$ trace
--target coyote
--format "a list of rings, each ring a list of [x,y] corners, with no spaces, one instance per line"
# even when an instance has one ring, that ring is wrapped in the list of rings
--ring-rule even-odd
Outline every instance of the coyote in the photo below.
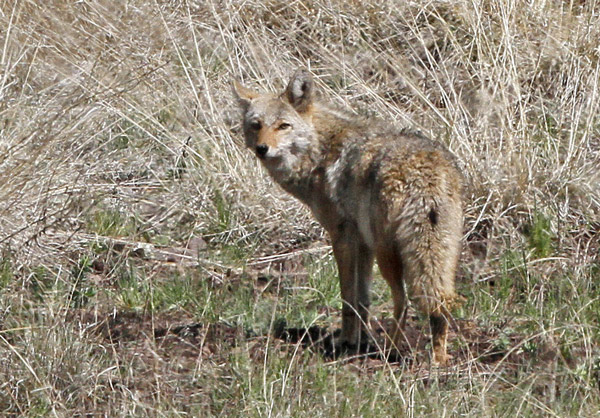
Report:
[[[462,198],[462,177],[452,154],[441,144],[428,139],[419,133],[396,129],[379,120],[365,119],[334,109],[315,100],[314,83],[309,71],[301,69],[294,73],[284,92],[279,95],[257,93],[235,81],[233,87],[243,114],[243,128],[246,144],[256,154],[275,181],[310,208],[316,218],[330,235],[339,273],[341,293],[343,299],[341,341],[344,347],[356,347],[367,340],[369,293],[373,262],[376,257],[382,275],[391,288],[394,304],[394,316],[397,326],[393,334],[394,343],[400,343],[406,318],[406,292],[422,312],[429,316],[434,362],[444,364],[449,358],[446,348],[449,308],[455,298],[454,281],[459,257],[463,223]]]

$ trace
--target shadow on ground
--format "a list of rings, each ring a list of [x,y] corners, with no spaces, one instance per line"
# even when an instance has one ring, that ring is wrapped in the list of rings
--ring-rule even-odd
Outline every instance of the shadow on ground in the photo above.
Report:
[[[393,326],[391,321],[371,321],[371,339],[355,348],[336,343],[340,332],[317,326],[306,328],[289,327],[282,321],[276,323],[268,334],[260,335],[223,323],[202,323],[192,322],[181,324],[183,318],[166,315],[156,317],[135,313],[112,314],[101,320],[96,319],[95,331],[118,351],[137,346],[152,347],[152,354],[172,358],[176,356],[198,358],[226,352],[233,347],[252,346],[256,352],[264,352],[268,340],[276,341],[281,350],[308,350],[323,357],[326,361],[341,360],[351,362],[355,360],[393,363],[416,364],[429,361],[429,329],[414,318],[409,320],[404,332],[405,342],[395,350],[391,350],[388,335]],[[532,362],[545,363],[555,360],[559,354],[552,344],[514,333],[509,326],[483,330],[472,321],[457,320],[452,323],[449,339],[449,353],[453,358],[450,365],[470,364],[491,365],[502,362],[504,368]],[[144,350],[138,351],[137,356],[144,356]]]

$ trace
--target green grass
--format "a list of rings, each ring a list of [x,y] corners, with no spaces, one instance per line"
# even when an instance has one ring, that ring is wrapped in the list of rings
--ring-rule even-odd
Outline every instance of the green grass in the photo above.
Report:
[[[538,258],[545,258],[550,256],[553,252],[553,242],[555,238],[552,232],[550,219],[540,213],[535,212],[531,223],[527,228],[526,234],[529,246],[532,252],[533,257]]]
[[[200,271],[182,277],[176,273],[158,278],[140,267],[117,273],[118,280],[112,289],[101,288],[86,299],[86,305],[74,306],[77,286],[89,272],[85,259],[64,277],[48,272],[35,272],[36,280],[52,283],[78,279],[70,289],[31,288],[26,299],[37,300],[36,305],[19,305],[8,291],[1,292],[2,302],[13,301],[4,317],[3,346],[25,392],[13,399],[4,399],[5,405],[16,402],[31,415],[50,413],[46,408],[60,400],[63,410],[76,410],[87,404],[82,393],[71,387],[77,381],[95,396],[130,407],[147,414],[182,412],[197,414],[204,409],[214,415],[255,416],[273,415],[316,416],[429,416],[440,413],[494,416],[508,414],[523,416],[552,413],[561,416],[592,416],[598,401],[598,354],[587,344],[598,339],[597,318],[599,296],[592,307],[573,304],[562,310],[552,307],[552,314],[544,317],[527,306],[531,301],[510,304],[511,309],[495,316],[483,303],[477,323],[487,331],[497,329],[497,336],[487,339],[494,349],[506,355],[505,363],[491,362],[492,375],[474,373],[480,368],[431,369],[427,363],[410,365],[326,360],[314,351],[286,345],[270,336],[273,317],[287,317],[296,326],[312,325],[311,306],[337,306],[333,291],[330,300],[320,299],[331,285],[318,291],[294,286],[295,279],[282,278],[283,283],[272,284],[262,293],[257,292],[257,283],[244,274],[228,282],[212,281]],[[107,339],[93,327],[83,332],[63,323],[92,325],[93,318],[66,318],[62,312],[48,311],[51,306],[63,306],[70,312],[92,312],[86,306],[111,307],[133,314],[130,325],[122,324],[133,336],[118,340],[119,326],[113,325],[114,350],[107,350]],[[201,323],[206,332],[202,338],[183,344],[194,354],[191,361],[181,345],[145,334],[136,335],[139,326],[150,331],[150,321],[156,329],[169,325]],[[137,384],[153,367],[136,361],[143,341],[162,359],[161,373],[169,374],[169,380],[148,383],[148,390],[159,390],[168,395],[160,406],[149,408],[147,403],[159,400]],[[108,390],[107,380],[129,382],[146,401],[136,400],[120,391]],[[335,283],[334,275],[317,270],[308,281],[318,278]],[[80,349],[59,354],[55,350],[66,345]],[[188,393],[185,404],[179,404],[179,390]],[[100,322],[110,320],[112,312],[100,313]],[[499,303],[506,300],[501,294],[494,294]],[[198,370],[192,365],[201,359],[202,367]],[[51,384],[51,392],[37,389]],[[203,349],[214,354],[204,358]],[[572,399],[582,399],[575,407]],[[47,363],[48,355],[57,357]],[[42,317],[35,312],[49,312]],[[555,357],[549,364],[546,358]]]
[[[90,220],[88,222],[88,230],[102,236],[111,236],[116,237],[127,236],[133,234],[135,230],[135,227],[131,219],[127,219],[121,212],[115,209],[109,209],[107,210],[100,210],[94,213]]]

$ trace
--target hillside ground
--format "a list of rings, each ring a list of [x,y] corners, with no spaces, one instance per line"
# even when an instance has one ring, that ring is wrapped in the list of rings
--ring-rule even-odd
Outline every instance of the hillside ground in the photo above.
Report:
[[[600,4],[596,1],[509,0],[416,2],[335,0],[277,1],[62,1],[8,0],[0,3],[0,416],[361,416],[521,416],[590,417],[600,415]],[[394,357],[381,351],[363,355],[334,356],[328,337],[339,327],[341,304],[334,262],[327,237],[305,208],[275,185],[244,145],[230,83],[235,77],[256,89],[279,90],[298,66],[311,70],[322,99],[360,115],[414,128],[446,144],[457,157],[466,180],[466,220],[457,289],[465,301],[453,313],[449,350],[455,359],[446,368],[431,365],[426,321],[410,308],[406,344]],[[377,272],[373,287],[373,340],[384,349],[392,309],[389,291]]]

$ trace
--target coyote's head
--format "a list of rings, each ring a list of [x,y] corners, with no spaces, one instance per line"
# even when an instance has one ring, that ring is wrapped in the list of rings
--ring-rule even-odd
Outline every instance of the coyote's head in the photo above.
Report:
[[[313,101],[313,79],[306,70],[297,70],[285,90],[281,95],[261,94],[249,89],[234,81],[233,87],[243,112],[243,128],[247,146],[254,151],[267,168],[274,170],[292,170],[296,164],[309,150],[314,131],[311,121],[311,117]]]

